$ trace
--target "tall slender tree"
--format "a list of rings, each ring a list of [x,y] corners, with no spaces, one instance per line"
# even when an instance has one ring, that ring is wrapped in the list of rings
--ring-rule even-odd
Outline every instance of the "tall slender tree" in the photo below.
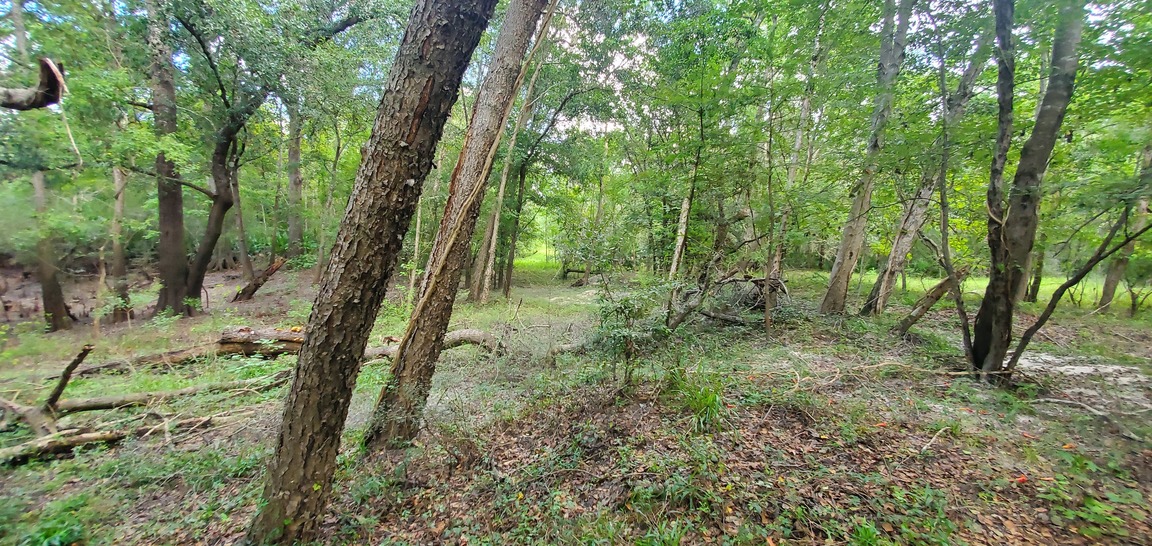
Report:
[[[387,78],[371,137],[366,145],[350,201],[306,327],[295,375],[285,405],[276,447],[268,466],[262,504],[244,541],[250,544],[291,544],[314,539],[331,493],[341,436],[364,350],[399,256],[406,233],[445,124],[458,95],[461,79],[494,9],[497,0],[418,0],[412,9],[408,25]]]
[[[493,62],[479,91],[460,157],[451,178],[449,198],[436,236],[416,307],[394,357],[390,377],[381,393],[364,440],[365,445],[372,449],[409,443],[416,435],[451,315],[462,272],[465,267],[473,232],[480,212],[481,202],[499,141],[525,73],[524,59],[535,30],[548,0],[512,0],[496,42]]]
[[[1022,148],[1005,210],[1002,180],[1011,133],[1012,105],[1012,80],[1015,74],[1012,50],[1012,21],[1014,9],[1012,0],[994,0],[997,33],[999,74],[997,86],[1000,104],[999,132],[987,199],[988,221],[988,242],[991,252],[990,279],[974,325],[972,365],[984,378],[1003,382],[1011,379],[1001,373],[1012,335],[1015,292],[1026,272],[1025,265],[1035,239],[1040,199],[1040,183],[1047,166],[1073,93],[1078,62],[1077,49],[1081,39],[1085,0],[1064,0],[1059,5],[1059,18],[1054,36],[1049,81],[1030,136]]]
[[[824,313],[842,313],[845,309],[850,280],[864,247],[868,216],[871,206],[872,195],[885,133],[892,110],[894,95],[893,87],[904,60],[907,36],[913,10],[916,0],[900,0],[898,7],[893,0],[885,1],[876,95],[862,173],[851,189],[852,204],[842,230],[841,239],[831,273],[828,287],[819,310]]]

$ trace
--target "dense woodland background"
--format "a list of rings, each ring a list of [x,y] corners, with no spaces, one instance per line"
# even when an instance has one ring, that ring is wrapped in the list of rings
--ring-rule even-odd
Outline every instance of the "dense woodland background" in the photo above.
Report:
[[[281,427],[263,494],[252,478],[240,498],[263,497],[245,541],[286,543],[345,535],[322,521],[328,504],[351,505],[338,453],[347,415],[353,446],[374,454],[434,444],[430,396],[448,389],[436,365],[444,348],[477,344],[475,362],[597,367],[599,384],[643,407],[645,385],[661,384],[687,401],[695,435],[736,419],[727,400],[748,400],[759,387],[790,412],[778,426],[811,425],[814,399],[847,372],[800,367],[754,388],[723,386],[726,362],[791,346],[788,363],[836,336],[866,340],[881,362],[839,356],[857,379],[906,356],[930,367],[920,382],[971,376],[1014,393],[1084,410],[1128,443],[1100,448],[1127,470],[1068,491],[1013,499],[1081,507],[1035,529],[1071,529],[1066,540],[1146,540],[1148,478],[1130,470],[1149,461],[1145,430],[1116,420],[1149,411],[1146,371],[1109,396],[1067,393],[1035,379],[1053,352],[1080,355],[1075,330],[1097,351],[1110,328],[1129,342],[1101,357],[1146,370],[1152,285],[1152,3],[1145,1],[634,1],[493,0],[141,0],[9,0],[0,7],[0,86],[6,94],[64,76],[65,92],[50,107],[0,110],[0,359],[13,361],[11,381],[27,381],[36,359],[64,360],[86,343],[116,347],[129,366],[206,357],[175,342],[210,341],[213,359],[302,354],[294,373],[209,377],[193,395],[255,386],[271,401],[290,380],[284,416],[251,442],[266,442]],[[2,392],[3,410],[27,424],[11,438],[21,463],[57,451],[62,413],[163,404],[148,382],[126,385],[154,396],[100,405],[59,397],[91,349],[84,349],[39,412],[21,386]],[[819,529],[766,525],[746,537],[881,544],[953,538],[873,517]],[[479,41],[465,69],[412,46],[427,22],[473,12]],[[655,531],[695,543],[715,532],[739,538],[724,515],[672,529],[631,521],[609,543],[637,541]],[[384,138],[405,133],[406,93],[445,108],[443,136],[412,119],[407,160]],[[351,534],[364,539],[387,532],[419,542],[433,539],[393,522]],[[732,510],[731,501],[683,499],[685,511]],[[723,355],[708,373],[680,364],[709,350]],[[462,26],[445,48],[466,60],[472,35]],[[929,450],[949,424],[894,449]],[[381,394],[374,410],[358,402],[365,381]],[[415,88],[422,70],[445,79],[442,88]],[[214,521],[213,536],[241,540],[236,528]],[[65,445],[70,448],[141,435],[134,431]],[[391,373],[372,372],[373,358],[391,359]],[[472,451],[444,449],[461,468]],[[987,410],[1004,418],[1006,399],[995,398]],[[1012,540],[1052,540],[1041,531],[1016,536]],[[457,99],[452,87],[452,67],[463,72]],[[156,359],[149,349],[192,351]],[[539,441],[550,427],[527,420]],[[975,512],[940,521],[980,521]],[[840,521],[834,514],[789,519]],[[1023,356],[1035,340],[1040,361]]]

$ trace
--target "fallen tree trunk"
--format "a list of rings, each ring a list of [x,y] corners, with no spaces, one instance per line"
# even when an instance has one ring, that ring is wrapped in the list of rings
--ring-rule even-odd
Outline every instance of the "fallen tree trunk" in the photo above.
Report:
[[[240,291],[236,295],[231,301],[232,303],[251,300],[257,291],[286,263],[285,258],[279,257],[262,272]]]
[[[238,327],[225,330],[216,343],[125,360],[113,361],[78,370],[72,375],[83,376],[132,369],[165,366],[178,366],[197,359],[225,356],[261,356],[265,358],[275,358],[282,355],[298,353],[303,342],[303,334],[300,328],[258,328]],[[462,329],[447,333],[445,339],[445,349],[466,345],[477,345],[488,351],[499,351],[498,342],[491,334],[479,329]],[[393,357],[397,345],[388,346],[367,348],[364,361]],[[53,376],[46,379],[54,379],[60,376]]]
[[[128,430],[62,433],[36,439],[10,448],[0,449],[0,465],[17,465],[31,460],[45,458],[49,456],[70,453],[74,448],[89,444],[100,443],[110,444],[118,442],[129,437],[145,437],[160,431],[167,433],[178,430],[189,431],[208,426],[218,426],[250,417],[254,412],[246,412],[239,414],[192,418],[150,426],[144,426]]]
[[[287,382],[291,374],[291,370],[284,370],[271,375],[259,378],[194,386],[176,390],[128,394],[124,395],[77,399],[56,400],[50,407],[46,402],[43,407],[25,406],[0,398],[0,410],[13,415],[19,420],[27,424],[34,433],[42,439],[55,437],[58,433],[57,420],[62,416],[74,413],[144,406],[174,398],[208,392],[216,392],[236,390],[244,390],[259,392],[280,386]],[[62,381],[60,385],[65,385],[67,381]]]
[[[174,390],[81,399],[68,399],[59,401],[56,406],[56,415],[61,416],[78,412],[114,409],[129,407],[147,406],[164,400],[206,392],[217,392],[235,390],[263,391],[285,384],[290,376],[290,371],[285,370],[270,376],[229,382],[200,385]]]
[[[443,346],[445,350],[465,345],[476,345],[489,352],[498,351],[499,345],[494,336],[482,330],[476,329],[462,329],[449,332],[445,335]],[[365,351],[364,361],[368,361],[393,357],[399,345],[395,344],[382,347],[370,348]]]

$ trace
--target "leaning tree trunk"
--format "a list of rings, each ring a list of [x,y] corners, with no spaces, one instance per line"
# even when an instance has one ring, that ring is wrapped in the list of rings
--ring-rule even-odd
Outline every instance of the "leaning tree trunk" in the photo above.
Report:
[[[204,280],[210,265],[216,245],[223,232],[227,212],[233,205],[233,192],[231,188],[230,156],[232,145],[232,140],[225,142],[218,142],[213,153],[211,165],[211,173],[214,186],[211,205],[204,233],[188,269],[188,279],[186,293],[189,298],[199,300],[204,287]]]
[[[428,269],[421,287],[421,294],[394,359],[389,379],[381,393],[364,439],[364,444],[371,450],[409,443],[416,435],[452,310],[462,271],[466,265],[470,244],[496,148],[523,78],[523,63],[529,42],[544,10],[546,0],[512,0],[495,45],[494,61],[481,86],[458,162],[452,176],[448,201],[433,244]]]
[[[112,169],[115,193],[113,220],[111,225],[112,255],[111,273],[113,288],[113,293],[116,299],[112,315],[112,322],[116,323],[128,321],[131,313],[131,308],[129,296],[126,259],[123,244],[123,220],[126,197],[127,176],[124,170],[117,166]]]
[[[1010,60],[1012,6],[1010,0],[996,0],[997,33],[1002,51],[998,89],[1001,119],[997,153],[994,160],[992,182],[988,190],[989,240],[992,260],[989,282],[974,325],[973,365],[985,379],[1006,382],[1011,378],[1002,372],[1012,333],[1015,292],[1026,272],[1023,268],[1034,242],[1037,226],[1041,179],[1045,171],[1072,95],[1078,63],[1077,51],[1083,24],[1085,0],[1070,0],[1062,3],[1059,23],[1054,36],[1049,82],[1031,135],[1022,149],[1010,193],[1008,211],[1003,210],[1001,181],[1011,129],[1011,79],[1014,73]]]
[[[297,257],[302,253],[303,243],[303,218],[302,201],[304,180],[301,169],[301,157],[302,123],[298,105],[289,105],[288,168],[289,179],[288,192],[288,248],[285,256],[290,258]]]
[[[447,119],[456,100],[464,71],[495,7],[496,0],[417,0],[385,85],[371,137],[365,147],[352,195],[310,316],[291,388],[287,397],[275,450],[269,464],[263,501],[244,541],[250,544],[289,544],[313,541],[324,518],[322,514],[331,494],[339,444],[364,349],[402,248],[402,244]]]
[[[1116,290],[1123,279],[1131,256],[1135,249],[1135,241],[1132,241],[1119,251],[1112,259],[1109,264],[1098,307],[1104,309],[1109,308],[1114,298]],[[1152,182],[1152,145],[1148,145],[1143,148],[1141,155],[1141,161],[1140,178]],[[1147,221],[1148,211],[1148,198],[1141,200],[1138,208],[1134,231],[1139,231]]]
[[[911,249],[920,231],[927,219],[927,214],[940,170],[940,163],[929,159],[922,173],[918,190],[905,210],[897,229],[887,260],[881,269],[865,304],[861,310],[860,315],[874,315],[882,313],[895,287],[896,278],[903,275]],[[976,80],[983,73],[989,51],[988,35],[984,34],[978,39],[976,47],[954,91],[944,101],[945,115],[942,121],[945,127],[955,127],[962,117],[968,102],[974,94]],[[945,143],[943,137],[937,137],[930,148],[930,155],[938,153]]]
[[[519,134],[523,130],[532,114],[537,100],[535,96],[535,87],[547,56],[545,55],[536,66],[530,79],[524,95],[524,100],[515,126],[509,141],[508,148],[501,174],[496,205],[490,218],[487,235],[487,255],[478,285],[480,303],[487,303],[495,276],[496,265],[497,245],[501,215],[508,178],[514,162],[516,146]],[[531,63],[537,51],[533,51],[532,56],[526,61],[526,65]]]
[[[55,256],[55,245],[43,222],[43,216],[47,210],[45,176],[43,171],[36,171],[31,178],[34,191],[35,207],[41,232],[37,244],[37,275],[42,291],[43,309],[48,331],[52,332],[71,329],[72,321],[58,277],[58,267]]]
[[[822,313],[844,313],[852,273],[856,266],[864,246],[875,175],[879,169],[879,157],[883,144],[884,133],[891,113],[894,95],[893,85],[900,71],[905,52],[906,39],[913,7],[916,0],[901,0],[898,10],[892,0],[886,0],[878,74],[878,91],[871,121],[871,126],[862,175],[851,189],[852,204],[842,232],[841,240],[832,269],[828,288],[819,308]]]
[[[157,313],[169,312],[186,314],[189,310],[186,304],[188,275],[188,260],[186,252],[182,188],[175,164],[161,151],[156,156],[154,168],[157,182],[159,238],[157,242],[158,266],[161,287],[156,308]],[[148,44],[151,54],[151,78],[154,131],[159,139],[177,131],[177,117],[175,87],[172,72],[171,50],[166,42],[168,30],[167,18],[159,12],[156,0],[145,1],[148,17]]]

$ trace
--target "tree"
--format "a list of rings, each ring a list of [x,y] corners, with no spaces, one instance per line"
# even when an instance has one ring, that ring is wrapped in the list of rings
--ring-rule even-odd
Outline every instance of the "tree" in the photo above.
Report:
[[[387,78],[375,123],[357,174],[355,187],[308,321],[296,371],[286,402],[276,447],[268,467],[262,505],[244,540],[251,544],[306,542],[314,538],[331,493],[339,444],[359,367],[375,317],[383,300],[423,184],[432,164],[433,153],[456,98],[465,69],[494,9],[496,0],[418,0],[411,12],[408,25]]]
[[[171,312],[181,314],[187,312],[186,299],[190,296],[198,298],[199,292],[192,294],[187,293],[188,267],[185,240],[183,187],[175,164],[164,152],[163,142],[177,131],[177,104],[171,50],[167,42],[168,34],[167,17],[161,13],[158,0],[146,0],[147,18],[147,39],[152,61],[150,72],[154,132],[163,145],[155,157],[154,170],[157,184],[159,237],[157,243],[158,267],[161,286],[156,308],[157,313]]]
[[[972,365],[985,379],[1006,382],[1009,378],[1002,371],[1012,332],[1015,293],[1026,271],[1026,262],[1035,238],[1040,197],[1040,184],[1073,93],[1078,62],[1077,48],[1081,38],[1085,2],[1078,0],[1061,2],[1058,25],[1054,36],[1049,81],[1031,134],[1022,149],[1010,191],[1007,210],[1003,203],[1002,178],[1012,131],[1012,81],[1015,74],[1012,50],[1012,21],[1014,8],[1012,0],[996,0],[994,4],[998,50],[997,54],[999,71],[997,88],[1000,106],[999,132],[987,197],[988,217],[988,242],[991,252],[990,279],[974,325]]]
[[[829,285],[820,307],[821,313],[842,313],[845,308],[850,279],[864,246],[868,214],[871,207],[872,191],[879,165],[879,156],[883,146],[884,133],[892,111],[893,95],[893,85],[900,72],[904,57],[908,30],[915,0],[901,0],[898,9],[893,0],[886,0],[877,80],[878,90],[875,101],[863,170],[859,179],[852,187],[851,193],[852,201],[830,276]]]
[[[364,444],[370,449],[406,444],[415,438],[450,318],[456,294],[469,251],[471,240],[499,140],[524,77],[526,52],[545,7],[547,0],[512,0],[495,45],[494,61],[477,96],[465,143],[451,179],[449,201],[432,247],[428,270],[421,286],[420,297],[394,357],[390,376],[381,393],[364,439]],[[543,32],[536,39],[539,46]]]

